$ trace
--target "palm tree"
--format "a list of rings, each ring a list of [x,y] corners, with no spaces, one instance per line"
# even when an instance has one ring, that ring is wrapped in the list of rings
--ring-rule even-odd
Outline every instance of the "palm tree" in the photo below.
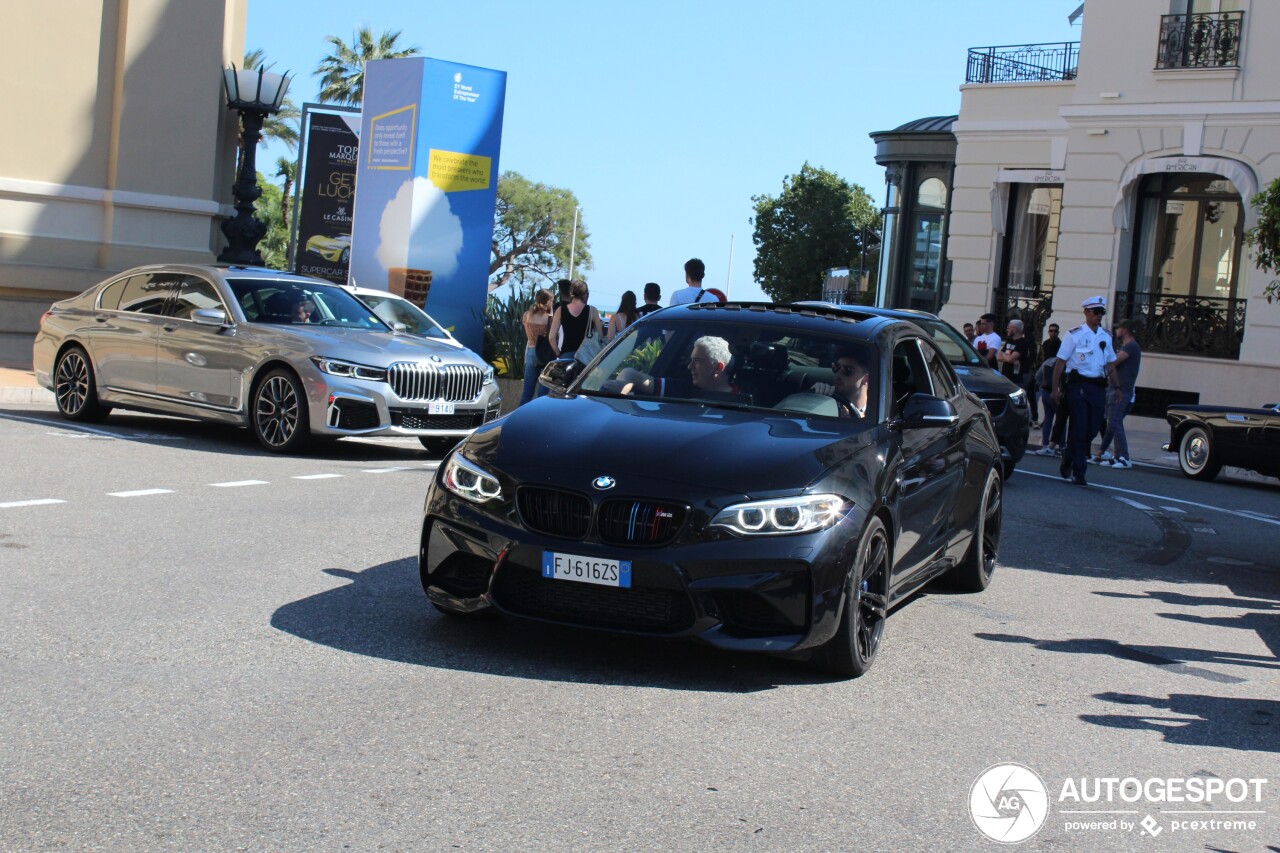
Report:
[[[344,44],[337,36],[326,36],[325,40],[330,44],[333,51],[320,62],[314,74],[321,78],[320,101],[325,102],[359,106],[363,100],[364,64],[370,60],[403,58],[419,54],[419,47],[397,48],[395,44],[400,35],[400,31],[386,31],[375,40],[370,28],[362,27],[354,35],[351,45]]]
[[[297,172],[297,161],[282,157],[278,157],[275,177],[282,179],[282,200],[281,204],[283,221],[287,230],[291,227],[290,213],[291,195]]]

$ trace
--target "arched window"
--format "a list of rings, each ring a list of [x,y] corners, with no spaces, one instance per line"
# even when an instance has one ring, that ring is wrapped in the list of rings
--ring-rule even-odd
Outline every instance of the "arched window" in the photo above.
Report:
[[[1241,197],[1230,180],[1216,174],[1173,173],[1147,175],[1140,185],[1134,234],[1133,261],[1127,293],[1117,295],[1117,312],[1131,314],[1146,326],[1147,348],[1167,352],[1237,358],[1244,324],[1244,301],[1238,294],[1244,211]]]

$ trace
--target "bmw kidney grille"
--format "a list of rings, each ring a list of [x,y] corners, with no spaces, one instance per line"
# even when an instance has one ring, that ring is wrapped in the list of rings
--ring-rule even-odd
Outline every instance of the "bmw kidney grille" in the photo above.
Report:
[[[439,366],[408,362],[392,364],[388,370],[389,382],[398,397],[403,400],[440,400],[458,402],[468,402],[476,400],[479,396],[483,385],[483,371],[478,367],[467,365],[445,365]]]

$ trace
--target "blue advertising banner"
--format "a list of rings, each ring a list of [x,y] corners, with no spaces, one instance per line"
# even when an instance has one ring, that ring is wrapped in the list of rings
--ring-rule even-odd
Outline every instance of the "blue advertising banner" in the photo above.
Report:
[[[352,284],[395,292],[420,304],[470,349],[481,351],[496,194],[506,78],[505,72],[427,58],[372,61],[366,64],[350,265]]]

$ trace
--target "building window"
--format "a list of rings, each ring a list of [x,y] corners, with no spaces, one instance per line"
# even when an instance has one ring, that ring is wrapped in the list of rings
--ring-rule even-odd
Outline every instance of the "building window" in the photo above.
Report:
[[[1167,69],[1233,67],[1239,65],[1244,13],[1239,8],[1239,0],[1171,0],[1170,15],[1162,15],[1156,69]]]
[[[1243,224],[1242,199],[1230,181],[1218,175],[1166,173],[1145,177],[1140,189],[1132,267],[1127,292],[1117,294],[1117,315],[1131,315],[1139,323],[1138,338],[1146,349],[1163,352],[1238,359],[1243,334],[1246,302],[1238,293]]]
[[[1008,319],[1020,319],[1024,324],[1025,334],[1033,340],[1039,340],[1051,311],[1062,206],[1063,185],[1011,184],[1010,189],[1010,207],[1003,248],[1000,279],[996,288],[994,311],[997,316],[997,331],[1003,332]]]
[[[919,183],[913,208],[910,250],[911,290],[909,307],[934,312],[939,304],[944,216],[947,202],[947,186],[943,180],[930,176]]]

